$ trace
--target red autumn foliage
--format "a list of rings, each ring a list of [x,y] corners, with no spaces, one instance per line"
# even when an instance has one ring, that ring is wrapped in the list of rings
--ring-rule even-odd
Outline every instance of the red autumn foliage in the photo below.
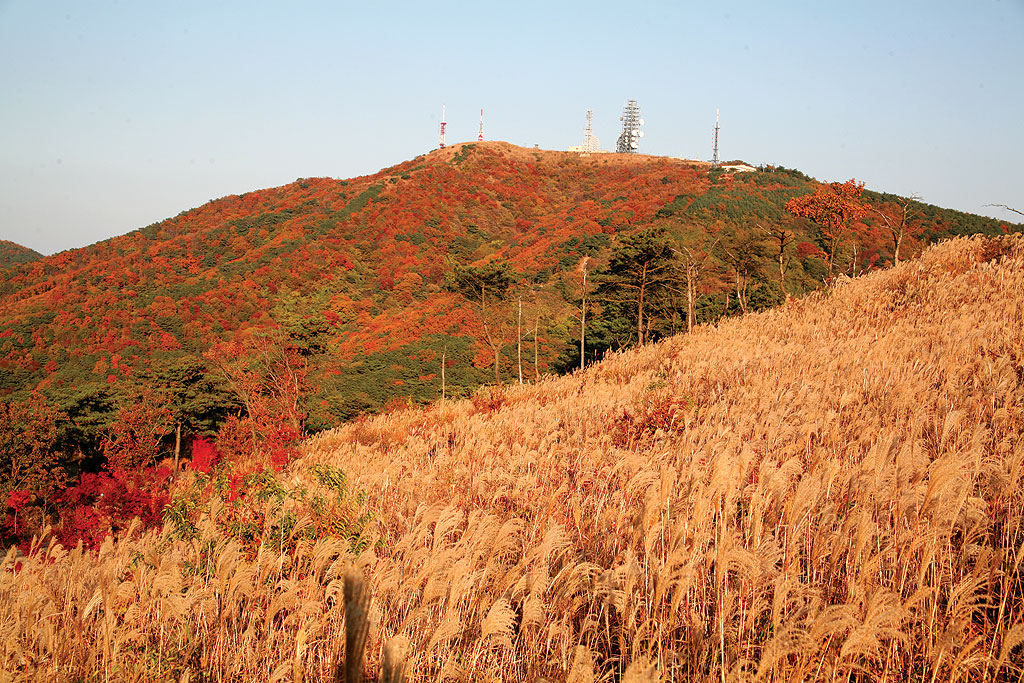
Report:
[[[863,216],[867,210],[861,201],[865,183],[852,179],[842,183],[832,183],[818,186],[811,194],[791,199],[785,203],[786,210],[795,216],[809,219],[819,226],[829,245],[828,254],[829,277],[832,275],[836,248],[856,220]]]
[[[213,469],[222,459],[222,455],[215,445],[205,438],[201,437],[194,438],[191,445],[192,459],[187,468],[203,474],[210,474]]]
[[[117,470],[83,474],[78,483],[65,491],[61,501],[64,506],[56,536],[66,546],[72,546],[81,541],[86,547],[95,548],[108,536],[127,528],[133,519],[138,518],[144,529],[161,525],[164,508],[170,499],[164,488],[171,471],[165,467],[154,467],[136,471]]]
[[[118,411],[102,442],[102,447],[110,469],[133,470],[155,464],[160,454],[162,438],[172,431],[172,416],[170,410],[150,395],[144,395],[137,398],[137,402]]]
[[[0,402],[0,499],[12,491],[20,490],[42,495],[57,489],[63,484],[65,476],[59,461],[59,454],[55,452],[58,438],[58,424],[68,418],[65,414],[48,402],[42,394],[34,392],[27,400],[17,403]]]
[[[22,490],[17,491],[13,491],[7,496],[6,505],[18,512],[31,500],[32,496],[31,492]]]
[[[808,256],[819,257],[824,256],[824,252],[811,242],[803,241],[797,245],[797,257],[801,259],[807,258]]]

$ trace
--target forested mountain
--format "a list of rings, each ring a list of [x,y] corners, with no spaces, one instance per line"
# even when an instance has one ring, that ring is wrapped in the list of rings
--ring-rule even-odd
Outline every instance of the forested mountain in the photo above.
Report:
[[[41,254],[29,248],[7,240],[0,240],[0,272],[4,272],[11,267],[20,264],[28,263],[42,258]]]
[[[607,154],[584,156],[488,142],[451,146],[350,181],[308,177],[280,187],[225,197],[123,236],[8,268],[0,294],[0,406],[6,411],[10,445],[31,440],[74,475],[107,467],[124,454],[134,466],[181,454],[193,436],[205,435],[242,450],[274,452],[297,437],[388,406],[466,394],[484,382],[516,382],[578,367],[582,361],[590,363],[606,351],[656,339],[720,317],[765,308],[820,287],[828,275],[857,275],[893,262],[896,229],[903,233],[902,258],[918,253],[925,243],[954,234],[1019,232],[1021,227],[864,190],[857,183],[823,185],[796,171],[773,167],[738,174],[670,158]],[[834,220],[827,202],[848,188],[857,210]],[[3,455],[8,491],[27,484],[11,474],[19,457],[38,463],[40,455]]]

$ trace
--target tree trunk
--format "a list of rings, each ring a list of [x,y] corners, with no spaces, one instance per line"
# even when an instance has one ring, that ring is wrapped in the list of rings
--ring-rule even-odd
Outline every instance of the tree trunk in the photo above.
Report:
[[[687,268],[687,333],[692,333],[695,315],[695,303],[694,280],[695,274],[689,265]]]
[[[518,302],[517,336],[517,354],[518,372],[519,384],[523,384],[522,357],[522,298],[520,294]]]
[[[784,296],[787,296],[785,285],[785,276],[784,253],[785,245],[781,244],[778,258],[780,275],[780,288]]]
[[[499,366],[500,354],[500,347],[496,344],[492,344],[492,348],[494,353],[494,370],[495,380],[496,384],[500,385],[501,383]]]
[[[584,259],[582,274],[582,285],[581,289],[582,293],[581,297],[582,301],[580,320],[581,324],[580,331],[580,369],[582,370],[585,365],[585,328],[587,305],[587,280],[586,259]]]
[[[735,275],[736,279],[736,283],[737,301],[741,309],[741,313],[745,315],[747,311],[746,284],[745,279],[741,277],[738,270]]]
[[[447,347],[445,346],[442,353],[441,372],[441,384],[442,400],[446,399],[446,355]]]
[[[533,338],[534,342],[534,359],[535,381],[539,381],[539,358],[538,343],[539,321],[540,313],[538,308],[535,318],[535,322]]]
[[[485,322],[484,325],[485,338],[491,347],[494,354],[494,370],[495,380],[497,384],[501,385],[499,365],[501,346],[500,342],[496,335],[492,333],[490,328]]]
[[[838,239],[833,239],[830,244],[830,248],[828,256],[828,267],[827,271],[828,279],[832,280],[834,272],[834,266],[836,253],[839,243]]]
[[[586,311],[586,272],[584,269],[583,278],[583,294],[580,319],[581,324],[580,331],[580,369],[582,370],[585,365],[585,333]]]
[[[181,423],[177,422],[175,429],[175,438],[174,461],[173,471],[175,475],[178,473],[181,444]]]
[[[645,342],[644,327],[644,300],[646,280],[646,263],[645,265],[638,292],[638,345],[643,346]]]

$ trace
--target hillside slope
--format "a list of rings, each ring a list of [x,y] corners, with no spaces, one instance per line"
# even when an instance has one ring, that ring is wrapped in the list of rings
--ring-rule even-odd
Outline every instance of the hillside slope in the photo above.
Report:
[[[787,293],[797,297],[822,285],[822,237],[815,226],[784,211],[785,202],[819,185],[799,172],[777,169],[733,175],[667,158],[610,154],[587,157],[490,142],[455,145],[352,180],[309,178],[280,187],[226,197],[123,236],[16,267],[0,283],[0,399],[24,404],[36,390],[67,417],[59,429],[64,450],[101,463],[101,444],[122,410],[140,406],[160,410],[154,396],[181,395],[183,377],[219,399],[170,406],[176,417],[163,431],[162,449],[173,450],[178,429],[185,438],[214,432],[247,401],[231,394],[220,370],[204,353],[257,365],[268,344],[292,347],[300,354],[305,382],[294,421],[310,433],[391,404],[464,394],[494,377],[488,333],[472,303],[445,287],[457,266],[499,264],[511,270],[514,290],[502,304],[497,373],[505,380],[519,376],[518,358],[523,355],[523,375],[536,376],[573,363],[584,258],[594,284],[611,257],[631,236],[661,228],[677,249],[709,250],[709,258],[696,287],[696,323],[773,305]],[[916,253],[927,241],[955,234],[1017,230],[993,220],[916,204],[904,253]],[[860,272],[889,263],[891,246],[872,213],[838,254],[839,270]],[[615,322],[599,296],[590,296],[588,358],[635,343],[637,335]],[[657,337],[686,329],[686,302],[677,298],[648,320],[647,332]],[[763,239],[768,228],[789,230],[791,239],[784,250],[785,282],[779,283],[777,256]],[[867,193],[872,207],[891,207],[891,198]],[[511,320],[521,299],[522,323]]]
[[[15,266],[35,261],[43,258],[43,255],[29,248],[7,240],[0,240],[0,271],[4,271]]]
[[[1011,238],[951,240],[896,268],[837,283],[833,290],[610,358],[585,372],[528,386],[484,390],[470,399],[368,418],[308,440],[286,478],[241,492],[224,484],[209,505],[182,507],[207,479],[180,481],[171,519],[162,533],[107,542],[98,556],[52,547],[14,572],[12,554],[0,574],[0,610],[14,617],[1,644],[4,667],[19,677],[104,670],[120,681],[136,673],[164,681],[203,671],[240,681],[259,675],[326,677],[336,659],[343,623],[339,575],[353,564],[366,574],[372,587],[370,661],[376,664],[384,642],[397,633],[410,640],[407,665],[411,680],[619,680],[785,680],[1018,680],[1024,639],[1024,327],[1024,243]]]

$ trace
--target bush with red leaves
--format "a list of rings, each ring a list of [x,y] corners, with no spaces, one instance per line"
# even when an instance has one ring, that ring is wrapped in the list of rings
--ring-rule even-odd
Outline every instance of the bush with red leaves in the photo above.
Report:
[[[170,500],[165,488],[170,472],[165,466],[136,471],[116,470],[112,472],[84,473],[76,485],[67,489],[62,496],[63,508],[59,527],[56,532],[58,540],[66,546],[72,546],[81,541],[86,548],[97,548],[106,536],[126,529],[133,519],[138,518],[144,528],[154,528],[162,523],[164,509]]]
[[[192,459],[188,466],[189,469],[208,475],[223,458],[222,454],[214,444],[208,440],[202,437],[193,439],[191,448],[192,454]]]

